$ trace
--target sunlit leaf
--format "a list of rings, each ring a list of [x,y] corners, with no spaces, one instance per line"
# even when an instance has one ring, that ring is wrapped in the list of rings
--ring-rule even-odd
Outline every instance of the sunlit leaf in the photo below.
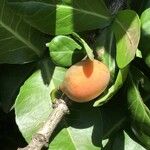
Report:
[[[54,150],[73,150],[80,149],[80,150],[84,149],[99,150],[101,146],[101,141],[103,137],[105,138],[113,134],[117,131],[122,128],[123,123],[125,119],[123,118],[124,112],[123,106],[121,106],[117,110],[118,103],[121,105],[120,100],[113,103],[113,104],[102,109],[94,108],[91,104],[87,103],[83,104],[73,104],[70,109],[71,109],[71,113],[67,118],[67,115],[65,121],[61,123],[59,127],[56,131],[56,135],[49,145],[49,149]],[[16,121],[19,128],[25,139],[29,142],[33,136],[39,128],[44,122],[49,114],[52,110],[51,104],[50,95],[51,90],[58,86],[61,83],[64,76],[65,70],[64,68],[56,67],[53,71],[52,69],[50,74],[52,81],[51,79],[50,85],[44,84],[43,77],[43,73],[39,71],[35,72],[32,76],[31,75],[22,87],[16,101],[15,109],[16,117]]]
[[[90,0],[82,0],[84,1],[78,0],[72,0],[74,1],[69,1],[69,5],[61,5],[59,4],[57,5],[52,2],[51,3],[37,2],[32,1],[24,2],[16,2],[10,3],[12,9],[19,13],[19,15],[23,15],[25,20],[35,27],[42,31],[46,33],[55,34],[69,34],[73,32],[74,31],[76,32],[88,30],[99,28],[102,28],[110,24],[111,18],[109,12],[106,7],[103,1],[101,0],[95,0],[94,3]]]
[[[42,78],[42,75],[40,71],[35,72],[25,83],[22,87],[19,94],[15,105],[16,121],[19,128],[25,139],[29,142],[35,133],[45,121],[52,110],[50,95],[51,90],[58,86],[61,83],[64,76],[65,70],[64,68],[56,67],[53,71],[52,78],[49,86],[45,84]],[[98,150],[100,145],[99,138],[95,135],[93,135],[94,141],[99,143],[96,146],[91,139],[92,135],[95,121],[100,122],[94,114],[97,113],[100,118],[101,114],[99,113],[99,109],[93,109],[91,105],[90,110],[87,106],[82,109],[82,114],[78,111],[74,113],[75,117],[77,114],[77,121],[75,118],[74,122],[72,119],[70,119],[71,123],[70,127],[65,124],[66,128],[63,128],[54,139],[49,146],[51,150],[60,150],[58,149],[65,150],[76,150],[79,146],[81,150],[85,148],[89,148],[93,150]],[[99,128],[96,129],[99,130]],[[84,121],[83,119],[84,116]],[[80,135],[85,135],[83,136]]]
[[[81,104],[74,104],[71,108],[71,112],[70,116],[67,117],[65,121],[65,127],[67,127],[60,131],[59,129],[55,132],[58,133],[54,139],[50,144],[49,149],[56,150],[70,150],[70,149],[74,150],[78,149],[83,150],[88,149],[95,150],[100,149],[98,150],[103,150],[102,145],[102,141],[108,137],[111,136],[120,130],[123,126],[125,120],[124,117],[125,113],[122,105],[121,104],[121,100],[120,102],[119,99],[113,103],[112,104],[102,108],[102,109],[97,108],[93,108],[89,103]],[[118,103],[120,106],[120,108],[118,108]]]
[[[136,57],[142,58],[142,54],[140,50],[138,48],[136,52]]]
[[[128,73],[128,66],[123,69],[120,69],[118,73],[117,77],[113,85],[101,96],[95,101],[94,105],[95,107],[103,105],[105,103],[113,97],[123,85],[123,84],[125,81],[127,77]]]
[[[145,146],[148,148],[150,148],[150,140],[149,142],[150,136],[150,111],[146,105],[145,105],[140,93],[139,90],[138,80],[135,80],[135,77],[131,74],[135,71],[133,70],[131,71],[129,75],[128,83],[127,96],[128,106],[130,114],[131,119],[131,123],[132,129],[135,135],[143,144]]]
[[[30,141],[33,134],[43,123],[43,121],[45,121],[52,110],[50,95],[51,90],[59,86],[59,85],[63,78],[65,71],[65,69],[64,68],[56,67],[55,70],[51,70],[51,77],[52,77],[49,87],[46,83],[45,85],[44,82],[42,74],[40,71],[37,71],[31,76],[29,78],[24,84],[21,88],[21,89],[18,96],[16,100],[15,107],[16,118],[17,126],[18,124],[20,130],[27,141]]]
[[[140,36],[140,20],[138,16],[135,11],[129,10],[123,10],[118,13],[114,21],[112,26],[116,39],[117,45],[116,60],[119,67],[119,68],[123,68],[126,66],[134,59],[139,42]]]
[[[142,13],[141,18],[142,34],[140,44],[141,51],[147,65],[150,67],[150,43],[149,45],[150,37],[150,8],[146,10]]]
[[[79,61],[85,56],[85,52],[79,44],[71,38],[66,36],[60,36],[62,35],[58,36],[57,36],[49,43],[47,45],[49,48],[50,55],[52,60],[56,65],[68,67],[75,63]]]
[[[116,56],[116,49],[115,44],[114,35],[111,29],[112,28],[107,28],[102,31],[101,32],[99,36],[98,36],[94,45],[94,47],[96,50],[97,55],[99,60],[101,61],[105,64],[106,64],[109,69],[111,77],[111,79],[110,84],[111,84],[115,81],[116,75],[116,74],[118,71],[118,69],[115,58]]]

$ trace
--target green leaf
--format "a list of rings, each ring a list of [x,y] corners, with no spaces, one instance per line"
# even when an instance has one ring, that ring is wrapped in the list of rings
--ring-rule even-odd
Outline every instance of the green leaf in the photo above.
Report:
[[[4,112],[8,113],[12,108],[12,105],[13,107],[17,95],[19,91],[20,86],[22,85],[33,69],[34,68],[34,64],[16,65],[11,65],[5,64],[0,66],[0,98],[1,96],[0,104]]]
[[[130,114],[131,120],[132,129],[135,135],[143,144],[145,146],[148,148],[150,148],[150,140],[149,142],[150,136],[150,111],[146,105],[144,103],[139,91],[138,86],[138,82],[132,74],[133,71],[129,73],[128,85],[127,92],[127,96],[128,106]]]
[[[0,47],[0,63],[22,64],[36,60],[40,57],[41,57],[44,51],[44,43],[45,39],[44,35],[39,32],[31,27],[31,26],[23,21],[22,18],[14,14],[14,12],[7,7],[7,5],[6,0],[0,0]]]
[[[50,55],[53,62],[57,65],[61,66],[68,67],[75,63],[79,61],[85,56],[85,52],[82,50],[81,50],[82,48],[78,43],[71,38],[66,36],[60,36],[62,35],[58,36],[57,36],[49,43],[47,45],[49,48]]]
[[[119,67],[119,68],[123,68],[126,66],[134,59],[135,55],[138,45],[140,37],[140,20],[138,16],[135,11],[129,10],[123,10],[118,13],[113,23],[112,28],[114,32],[116,39],[117,45],[116,60]]]
[[[142,71],[137,68],[133,66],[129,69],[132,71],[132,75],[134,78],[134,80],[137,86],[141,86],[139,87],[142,88],[145,92],[150,93],[150,87],[149,89],[150,85],[150,80]]]
[[[125,150],[134,150],[137,149],[137,150],[145,150],[145,148],[142,146],[136,140],[134,140],[135,139],[130,136],[130,135],[129,135],[126,132],[124,132],[124,135],[125,135]],[[117,144],[117,143],[116,144]],[[117,145],[116,146],[117,146]]]
[[[149,150],[150,146],[150,140],[149,142],[150,136],[146,133],[144,132],[138,127],[134,124],[132,125],[132,129],[134,133],[138,140],[142,143],[145,148]]]
[[[110,102],[106,104],[101,107],[102,120],[101,122],[103,129],[103,138],[102,138],[103,140],[111,138],[112,136],[116,134],[116,132],[117,132],[125,127],[127,119],[127,117],[126,110],[124,105],[120,99],[120,96],[116,95],[118,96],[113,97]],[[120,107],[117,106],[119,105]]]
[[[76,33],[72,33],[73,37],[80,42],[83,46],[86,52],[89,59],[92,60],[94,59],[94,55],[92,50],[86,42]]]
[[[50,91],[56,87],[62,82],[65,71],[65,69],[64,68],[56,67],[53,73],[52,79],[49,86],[45,85],[42,78],[41,73],[40,71],[35,72],[25,83],[21,88],[20,92],[16,101],[15,107],[16,119],[17,124],[19,128],[25,139],[29,142],[34,134],[36,132],[46,119],[52,110],[50,98]],[[72,122],[70,127],[68,123],[68,127],[64,128],[59,132],[50,145],[50,149],[57,150],[61,149],[62,150],[71,150],[69,149],[74,150],[79,147],[80,147],[81,150],[87,148],[89,148],[93,150],[98,150],[99,148],[100,147],[94,145],[92,142],[91,138],[93,131],[94,126],[93,125],[96,120],[97,122],[97,116],[94,116],[96,112],[100,118],[101,114],[99,113],[99,109],[95,109],[91,106],[89,110],[88,105],[87,104],[82,111],[77,111],[77,114],[76,112],[77,108],[76,108],[74,113],[75,121],[72,116],[70,119]],[[95,135],[93,136],[95,142],[95,139],[99,144],[99,138]],[[96,129],[99,130],[99,128]],[[74,120],[75,122],[72,121]],[[80,135],[85,135],[83,136]]]
[[[116,135],[115,135],[111,138],[109,140],[105,147],[104,146],[103,150],[136,150],[134,149],[141,150],[145,150],[145,148],[143,147],[135,141],[134,140],[134,139],[129,136],[126,132],[122,131],[118,132],[117,131]]]
[[[128,114],[125,106],[127,105],[122,102],[126,99],[124,95],[122,93],[120,96],[120,94],[116,96],[109,102],[102,107],[101,108],[102,120],[101,118],[100,128],[103,134],[102,139],[102,143],[103,147],[102,150],[132,150],[136,149],[145,150],[138,142],[137,144],[137,140],[134,135],[132,135],[123,131],[123,132],[121,131],[125,128],[129,126],[128,121]],[[120,98],[121,96],[121,100]]]
[[[145,35],[150,35],[150,31],[149,26],[150,26],[150,22],[149,18],[150,18],[149,16],[150,12],[150,8],[148,9],[147,9],[142,13],[141,18],[141,26],[143,31]]]
[[[24,2],[14,2],[10,3],[11,8],[15,11],[20,15],[23,15],[26,21],[30,23],[30,24],[43,32],[53,34],[69,34],[75,31],[76,32],[90,30],[100,28],[102,28],[110,24],[111,18],[109,12],[104,3],[103,0],[95,0],[94,3],[90,0],[82,0],[84,1],[78,0],[74,0],[69,2],[70,5],[61,5],[59,4],[57,5],[51,2],[52,3],[36,2],[32,1]]]
[[[150,67],[150,43],[149,45],[150,37],[150,8],[146,10],[142,13],[141,17],[141,21],[142,33],[140,44],[140,48],[142,52],[143,57],[147,65]]]
[[[101,109],[97,108],[93,108],[89,103],[79,104],[74,103],[71,108],[71,113],[70,115],[67,119],[66,117],[65,126],[68,126],[67,127],[60,131],[60,129],[56,130],[57,134],[59,130],[59,132],[50,145],[49,149],[56,150],[74,150],[78,149],[83,150],[95,150],[100,149],[98,150],[103,150],[102,145],[102,140],[114,134],[123,127],[124,119],[122,120],[124,116],[124,110],[121,104],[119,98],[118,101],[114,101],[112,105],[108,105],[105,107],[101,107]],[[119,103],[120,107],[118,109],[118,105]]]
[[[127,66],[124,68],[119,70],[117,77],[113,85],[101,96],[95,101],[94,106],[95,107],[103,105],[105,103],[113,97],[123,85],[123,84],[125,81],[127,77],[128,73],[128,66]]]
[[[97,117],[101,118],[101,115],[100,110],[92,108],[93,107],[88,105],[90,104],[77,105],[75,104],[71,112],[71,114],[68,119],[67,117],[66,119],[64,128],[59,132],[49,146],[49,150],[74,150],[78,149],[83,150],[87,149],[94,150],[99,150],[100,148],[100,137],[99,137],[101,132],[100,131],[100,119],[97,119]]]
[[[90,103],[80,104],[74,103],[71,108],[71,114],[65,118],[65,121],[61,123],[54,134],[55,136],[49,145],[49,149],[54,150],[74,150],[78,149],[83,150],[87,149],[94,150],[99,150],[101,145],[101,141],[103,137],[107,138],[105,137],[112,135],[122,127],[124,120],[122,119],[124,115],[124,111],[123,106],[121,106],[121,102],[118,98],[113,104],[106,107],[102,109],[97,108],[93,108],[93,107]],[[25,139],[29,142],[31,138],[36,132],[43,123],[48,116],[51,111],[52,111],[50,97],[50,92],[62,82],[66,70],[60,67],[56,67],[55,70],[51,70],[49,74],[47,70],[45,73],[50,76],[51,80],[50,85],[44,84],[42,72],[38,71],[33,74],[33,75],[29,77],[21,88],[20,92],[17,98],[15,106],[16,120],[18,126]],[[118,108],[118,103],[121,107]]]
[[[44,84],[44,79],[43,81],[42,73],[39,71],[37,71],[29,77],[21,88],[18,96],[16,100],[15,106],[16,122],[21,132],[27,141],[30,141],[33,134],[43,123],[45,121],[52,110],[51,104],[50,93],[53,89],[59,86],[59,85],[62,81],[65,73],[65,69],[64,68],[56,67],[55,70],[50,70],[50,73],[47,73],[48,75],[51,74],[50,79],[51,77],[51,81],[49,86],[46,84]]]
[[[142,58],[142,55],[141,50],[137,49],[136,53],[136,57]]]
[[[116,52],[114,35],[110,27],[106,28],[102,31],[101,32],[99,36],[98,36],[94,45],[94,49],[95,49],[99,60],[103,62],[105,64],[106,64],[109,69],[111,77],[110,86],[115,81],[116,77],[116,73],[118,73],[118,69],[115,58],[116,56]]]

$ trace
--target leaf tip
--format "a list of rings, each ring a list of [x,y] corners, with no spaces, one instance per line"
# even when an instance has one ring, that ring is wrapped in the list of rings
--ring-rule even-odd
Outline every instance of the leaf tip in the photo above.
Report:
[[[49,46],[50,43],[46,43],[46,45],[45,43],[46,47],[50,47]]]

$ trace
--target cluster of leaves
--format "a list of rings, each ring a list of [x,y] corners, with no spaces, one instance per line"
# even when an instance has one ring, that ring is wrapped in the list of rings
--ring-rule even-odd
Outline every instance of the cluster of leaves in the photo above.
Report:
[[[50,92],[59,86],[63,79],[66,71],[68,67],[86,57],[90,59],[96,58],[103,62],[109,67],[111,74],[111,80],[109,86],[101,96],[96,98],[94,102],[85,104],[74,104],[71,108],[71,114],[65,118],[67,119],[61,122],[49,144],[49,149],[58,150],[65,150],[86,149],[95,150],[99,149],[110,150],[129,150],[140,149],[138,150],[150,149],[150,102],[149,104],[150,96],[150,31],[150,0],[145,0],[135,5],[134,1],[128,0],[126,8],[120,6],[121,10],[114,11],[109,9],[109,1],[97,0],[61,0],[57,1],[49,0],[0,0],[0,81],[0,105],[4,112],[8,112],[15,108],[16,122],[24,138],[29,142],[34,134],[44,122],[52,110]]]

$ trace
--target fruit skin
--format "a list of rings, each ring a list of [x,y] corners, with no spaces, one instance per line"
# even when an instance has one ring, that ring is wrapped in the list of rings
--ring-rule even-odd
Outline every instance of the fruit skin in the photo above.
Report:
[[[92,61],[88,59],[87,59],[85,60],[84,60],[75,64],[68,69],[65,76],[64,80],[60,88],[71,100],[78,102],[87,102],[91,100],[92,100],[98,96],[105,90],[109,83],[110,78],[110,74],[109,70],[107,66],[101,62],[95,59]]]

